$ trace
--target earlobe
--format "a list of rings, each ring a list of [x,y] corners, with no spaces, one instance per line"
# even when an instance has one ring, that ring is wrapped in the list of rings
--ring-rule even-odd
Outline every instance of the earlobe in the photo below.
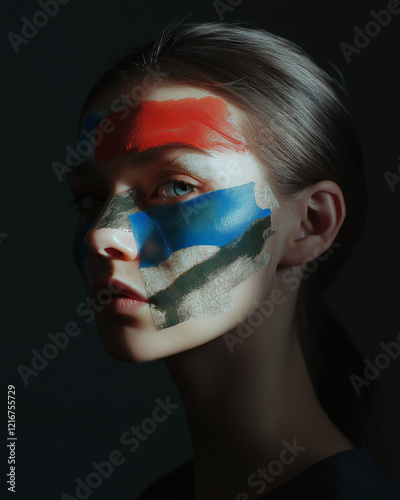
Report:
[[[345,218],[345,204],[343,194],[338,185],[332,181],[320,181],[302,191],[295,199],[291,216],[294,218],[293,229],[286,243],[286,247],[283,252],[280,265],[287,266],[297,266],[312,261],[328,249],[334,241]]]

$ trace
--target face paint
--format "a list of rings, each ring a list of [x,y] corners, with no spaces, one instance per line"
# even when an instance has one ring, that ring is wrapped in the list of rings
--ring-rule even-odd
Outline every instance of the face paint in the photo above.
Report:
[[[104,206],[96,222],[92,228],[92,230],[104,228],[109,227],[107,228],[119,229],[123,231],[130,232],[131,230],[131,224],[129,216],[141,211],[135,204],[135,191],[131,189],[131,191],[119,193],[113,196],[110,201],[109,204]]]
[[[103,137],[96,144],[94,155],[87,153],[86,157],[92,160],[101,162],[129,154],[173,143],[189,144],[200,149],[229,149],[238,152],[245,152],[247,148],[244,140],[234,123],[230,112],[226,104],[221,98],[209,96],[202,98],[186,98],[178,100],[154,101],[148,101],[142,102],[133,108],[127,108],[115,113],[104,111],[87,115],[83,127],[82,142],[87,137],[91,137],[94,143],[95,137]],[[102,119],[107,120],[107,126],[102,126]],[[111,132],[103,133],[108,128]],[[83,150],[81,155],[85,157]]]
[[[254,194],[254,182],[244,185],[210,192],[180,203],[159,205],[129,216],[135,240],[139,250],[139,257],[140,267],[151,267],[169,258],[173,252],[189,247],[201,245],[212,245],[222,247],[236,240],[255,219],[267,217],[272,212],[268,209],[262,209],[256,205]]]
[[[112,197],[93,230],[103,227],[119,227],[129,219],[139,253],[139,267],[149,299],[150,306],[157,331],[193,318],[212,316],[232,309],[230,290],[269,262],[270,256],[267,252],[261,253],[267,240],[273,233],[270,226],[270,210],[277,207],[277,201],[267,184],[256,186],[252,182],[244,185],[210,192],[183,202],[159,205],[140,212],[134,203],[134,190]],[[194,215],[192,210],[198,207]]]
[[[75,262],[82,274],[88,274],[83,271],[83,266],[86,265],[87,246],[85,242],[85,236],[89,229],[113,228],[128,232],[132,231],[131,223],[128,216],[141,211],[135,204],[135,191],[132,190],[127,192],[118,193],[111,198],[108,204],[105,205],[96,219],[87,220],[81,219],[76,228],[73,245],[73,253]]]
[[[263,250],[266,242],[273,233],[270,223],[270,212],[279,206],[268,184],[255,185],[251,183],[210,192],[183,202],[159,205],[141,211],[135,203],[135,191],[121,192],[110,198],[91,229],[112,228],[132,232],[139,252],[139,268],[146,290],[156,329],[161,330],[191,319],[213,316],[233,309],[231,290],[269,262],[271,256]],[[100,162],[170,144],[189,145],[206,150],[228,149],[241,154],[247,150],[244,140],[233,120],[227,104],[220,98],[210,96],[202,98],[188,98],[176,100],[142,102],[134,108],[127,108],[119,112],[103,111],[86,115],[82,135],[97,144],[90,153],[81,152],[82,156]],[[193,162],[193,155],[187,155],[175,160],[182,165],[187,161],[189,171],[197,170],[214,180],[218,178],[220,163],[215,165],[216,170],[207,162],[199,159]],[[82,235],[82,241],[85,233],[94,222],[86,222]]]
[[[268,263],[270,259],[270,254],[266,252],[260,254],[267,240],[273,233],[270,227],[270,216],[256,220],[236,241],[218,249],[215,253],[202,262],[197,262],[191,267],[180,274],[169,286],[154,293],[150,298],[150,305],[156,327],[158,331],[190,319],[213,316],[231,310],[233,306],[230,293],[233,288]],[[142,273],[146,289],[157,284],[157,276],[146,274],[147,268],[143,268]],[[173,254],[170,261],[165,262],[167,267],[172,268],[174,263]]]

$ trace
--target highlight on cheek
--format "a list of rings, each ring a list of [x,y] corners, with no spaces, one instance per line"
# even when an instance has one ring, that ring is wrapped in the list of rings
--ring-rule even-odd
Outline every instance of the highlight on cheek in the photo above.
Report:
[[[132,153],[144,151],[148,149],[173,143],[182,143],[189,144],[202,149],[227,149],[242,153],[247,150],[244,139],[235,124],[226,103],[222,99],[217,97],[208,96],[203,98],[186,98],[178,100],[154,101],[142,102],[134,108],[127,108],[107,116],[107,112],[92,113],[88,115],[83,127],[86,135],[91,134],[96,136],[97,128],[102,129],[102,119],[107,120],[107,128],[111,131],[106,134],[99,132],[103,139],[95,146],[94,160],[101,162]]]
[[[271,255],[267,252],[262,253],[262,249],[269,238],[274,232],[270,226],[270,216],[253,222],[245,232],[235,241],[223,247],[191,247],[172,254],[169,260],[164,263],[167,271],[179,269],[179,263],[182,271],[178,276],[166,276],[171,278],[165,288],[160,288],[159,271],[155,268],[140,268],[141,274],[150,298],[150,305],[157,331],[161,330],[191,319],[208,317],[226,312],[233,308],[231,293],[232,289],[260,269],[269,263]],[[153,293],[148,292],[153,289]]]
[[[164,226],[163,219],[158,213],[147,211],[146,216],[153,216],[155,220],[151,223],[139,213],[129,217],[132,223],[132,229],[140,252],[146,256],[140,263],[140,270],[150,301],[150,307],[157,330],[161,330],[191,319],[209,317],[231,310],[233,306],[231,295],[232,289],[270,262],[270,254],[264,250],[265,244],[274,232],[271,228],[270,209],[263,209],[258,206],[255,197],[255,186],[253,182],[247,184],[198,196],[197,200],[213,193],[212,197],[202,205],[201,212],[195,215],[183,226]],[[267,183],[257,187],[258,200],[262,206],[270,205],[274,209],[279,206]],[[166,252],[166,259],[156,264],[160,256],[159,249],[169,247],[175,249],[170,255]],[[186,214],[191,214],[187,204],[194,200],[176,204],[177,209],[185,208]],[[151,244],[147,255],[147,244]],[[152,257],[154,264],[148,264]],[[220,215],[224,218],[222,225]]]
[[[270,254],[264,251],[265,244],[274,232],[271,228],[270,215],[279,205],[268,184],[257,184],[250,182],[243,185],[209,192],[189,200],[172,204],[158,205],[142,211],[135,204],[136,194],[134,190],[116,194],[111,197],[96,221],[82,222],[75,248],[77,262],[83,270],[87,250],[84,238],[87,231],[108,228],[132,231],[139,254],[138,266],[144,283],[156,329],[161,330],[191,319],[212,316],[232,309],[231,290],[269,262]]]
[[[262,209],[257,206],[254,195],[254,181],[245,185],[210,192],[180,203],[159,205],[129,216],[136,244],[139,250],[139,257],[140,267],[151,267],[169,258],[174,252],[188,247],[202,245],[224,246],[238,238],[254,220],[271,215],[271,209]]]

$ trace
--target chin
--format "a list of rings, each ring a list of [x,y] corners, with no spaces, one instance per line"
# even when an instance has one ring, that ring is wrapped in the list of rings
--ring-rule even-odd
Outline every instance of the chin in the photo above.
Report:
[[[223,334],[225,330],[219,320],[216,325],[212,318],[192,320],[161,330],[156,330],[154,323],[129,321],[127,323],[118,321],[96,321],[102,343],[107,353],[116,360],[123,362],[143,362],[161,359],[196,348],[213,340]]]
[[[102,322],[97,325],[102,343],[107,353],[113,358],[122,362],[146,362],[164,358],[171,355],[191,348],[193,346],[183,345],[179,342],[173,342],[172,328],[159,331],[155,330],[154,325],[150,327],[138,326],[122,326],[108,325]]]
[[[128,328],[112,327],[102,324],[98,328],[103,346],[108,354],[113,358],[122,362],[142,362],[151,361],[159,358],[158,348],[155,350],[154,341],[151,341],[153,332],[139,330],[132,327]]]

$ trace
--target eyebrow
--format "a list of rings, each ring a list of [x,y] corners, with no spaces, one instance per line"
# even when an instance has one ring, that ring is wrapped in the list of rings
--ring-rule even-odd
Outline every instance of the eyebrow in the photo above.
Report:
[[[129,158],[129,165],[134,166],[140,163],[147,163],[160,158],[167,152],[172,150],[181,149],[189,150],[193,153],[212,157],[213,155],[205,150],[197,147],[191,144],[183,143],[172,143],[160,146],[159,146],[135,153],[133,157]],[[67,177],[70,178],[74,176],[89,176],[96,175],[95,164],[92,162],[87,160],[83,160],[72,167],[72,171],[68,172]]]

